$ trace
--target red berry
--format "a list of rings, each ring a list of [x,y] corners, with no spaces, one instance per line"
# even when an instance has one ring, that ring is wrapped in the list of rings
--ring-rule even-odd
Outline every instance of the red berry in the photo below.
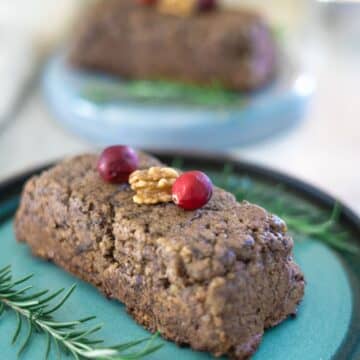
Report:
[[[128,181],[129,175],[138,168],[139,161],[136,152],[132,148],[125,146],[119,145],[111,146],[105,149],[101,154],[98,161],[97,168],[100,175],[105,181],[113,183],[122,183]]]
[[[208,176],[202,172],[198,171],[190,171],[184,173],[178,177],[173,185],[172,190],[172,194],[173,200],[177,205],[186,210],[194,210],[203,207],[210,199],[212,195],[213,187],[212,183]]]
[[[156,0],[137,0],[138,3],[142,5],[153,5],[158,1]]]
[[[207,11],[212,10],[216,7],[217,3],[217,1],[215,0],[198,0],[198,7],[200,11]]]

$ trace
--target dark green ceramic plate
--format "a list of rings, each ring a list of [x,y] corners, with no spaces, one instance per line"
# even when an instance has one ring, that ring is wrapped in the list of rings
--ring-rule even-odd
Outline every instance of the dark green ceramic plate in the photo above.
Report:
[[[341,251],[337,251],[327,245],[336,233],[345,233],[343,242],[350,245],[360,244],[360,222],[358,217],[347,208],[343,207],[338,221],[319,242],[317,234],[306,234],[295,230],[295,257],[305,273],[307,281],[306,294],[295,319],[289,319],[275,328],[267,331],[254,360],[319,360],[336,359],[341,360],[360,359],[360,256]],[[16,243],[13,230],[13,217],[17,206],[22,185],[32,175],[38,173],[42,170],[37,169],[0,185],[0,235],[1,241],[0,268],[11,263],[15,275],[19,276],[30,273],[35,273],[35,278],[31,280],[36,287],[54,289],[69,287],[75,282],[79,287],[67,305],[56,315],[63,320],[68,320],[86,315],[97,315],[100,322],[105,324],[101,335],[110,344],[145,336],[146,332],[129,317],[121,304],[106,299],[95,289],[89,285],[80,281],[51,264],[32,257],[26,245]],[[198,156],[181,155],[184,167],[201,169],[211,174],[215,182],[227,187],[241,199],[246,198],[272,210],[276,208],[287,217],[315,224],[328,218],[335,203],[334,199],[312,187],[288,177],[260,167],[228,159]],[[161,340],[165,344],[161,350],[151,355],[148,359],[169,360],[194,360],[211,359],[210,355],[193,351],[187,348],[179,348],[172,343]],[[10,345],[10,339],[15,327],[14,317],[7,312],[0,320],[0,359],[16,359],[16,347]],[[22,356],[23,359],[43,359],[45,345],[43,336],[33,337],[31,345]],[[170,164],[178,155],[160,155],[161,159]]]

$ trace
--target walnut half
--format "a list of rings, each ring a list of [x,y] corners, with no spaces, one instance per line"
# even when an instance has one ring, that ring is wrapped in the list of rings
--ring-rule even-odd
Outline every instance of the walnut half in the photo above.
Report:
[[[182,17],[189,16],[194,13],[195,13],[198,7],[198,0],[158,0],[157,5],[157,10],[161,13],[169,15],[182,16]]]
[[[130,175],[129,180],[131,187],[137,194],[133,197],[134,202],[138,204],[154,204],[168,202],[172,201],[172,194],[171,196],[172,186],[179,175],[179,174],[175,169],[167,167],[152,167],[145,170],[137,170]]]

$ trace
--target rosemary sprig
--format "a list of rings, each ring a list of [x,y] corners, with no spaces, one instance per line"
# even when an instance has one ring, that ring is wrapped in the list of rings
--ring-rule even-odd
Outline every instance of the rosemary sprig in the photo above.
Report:
[[[91,81],[81,90],[81,95],[88,100],[98,103],[104,103],[122,101],[126,99],[149,103],[176,103],[199,106],[209,106],[213,107],[226,106],[243,106],[245,101],[245,96],[239,93],[228,90],[216,83],[207,86],[203,86],[172,81],[168,80],[132,80],[121,82],[115,82],[105,81],[100,79]]]
[[[59,358],[61,352],[71,354],[75,360],[86,359],[131,360],[137,360],[158,350],[162,344],[152,344],[157,334],[151,337],[107,347],[99,346],[104,341],[91,337],[101,329],[102,325],[87,326],[86,324],[97,317],[93,316],[71,321],[58,321],[53,317],[54,313],[62,307],[74,291],[77,285],[72,286],[67,292],[63,289],[51,293],[47,290],[36,292],[31,292],[32,286],[23,286],[34,275],[28,275],[18,280],[13,280],[11,266],[0,269],[0,317],[7,310],[15,312],[17,320],[17,324],[12,339],[12,344],[18,343],[25,323],[27,329],[21,345],[19,346],[18,355],[21,355],[30,344],[34,333],[42,333],[46,335],[46,345],[43,358],[49,359],[51,347],[56,348]],[[145,342],[148,342],[143,349],[131,353],[125,352]],[[58,299],[62,293],[62,299]]]
[[[339,218],[341,214],[341,208],[339,204],[335,204],[334,208],[331,214],[326,214],[322,211],[304,203],[299,203],[299,200],[286,193],[286,190],[282,184],[272,187],[270,192],[267,184],[262,185],[246,176],[240,176],[233,174],[231,165],[225,165],[224,170],[221,174],[214,174],[213,177],[215,183],[219,186],[234,194],[239,201],[246,200],[257,204],[264,207],[269,211],[279,216],[286,222],[289,229],[295,236],[295,239],[310,237],[325,243],[334,248],[340,251],[354,254],[359,252],[359,248],[355,245],[349,242],[350,235],[342,230],[339,224]]]

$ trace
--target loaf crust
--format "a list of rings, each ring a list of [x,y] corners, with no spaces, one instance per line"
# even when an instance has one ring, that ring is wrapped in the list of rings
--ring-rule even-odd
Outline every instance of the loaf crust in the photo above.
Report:
[[[304,292],[304,277],[292,257],[293,242],[283,221],[259,207],[246,202],[238,203],[232,195],[218,188],[214,189],[213,197],[204,208],[194,211],[184,211],[171,203],[149,206],[135,204],[132,200],[133,193],[128,185],[114,185],[103,182],[96,172],[96,155],[82,155],[63,162],[40,175],[30,179],[24,188],[15,223],[17,240],[27,242],[35,255],[52,261],[76,276],[93,284],[107,296],[123,302],[136,321],[151,331],[160,331],[163,336],[180,344],[187,344],[197,350],[208,351],[217,356],[226,354],[233,359],[246,359],[255,351],[261,340],[265,328],[274,326],[295,312]],[[142,168],[161,164],[155,159],[141,153],[140,162]]]
[[[77,67],[104,71],[130,79],[165,79],[203,85],[221,85],[232,90],[254,90],[269,82],[275,72],[276,48],[271,30],[259,15],[249,11],[216,11],[188,17],[179,17],[161,14],[151,7],[142,6],[133,0],[103,0],[92,9],[79,28],[70,53],[70,62]]]

